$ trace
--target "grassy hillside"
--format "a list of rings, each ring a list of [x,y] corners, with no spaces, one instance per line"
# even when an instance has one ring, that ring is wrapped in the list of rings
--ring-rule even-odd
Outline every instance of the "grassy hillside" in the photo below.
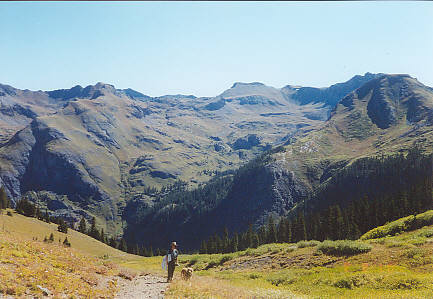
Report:
[[[329,298],[342,297],[365,298],[377,297],[384,298],[427,298],[433,293],[433,225],[423,220],[430,219],[433,211],[417,215],[419,226],[408,226],[390,234],[390,228],[395,227],[400,223],[407,223],[413,216],[403,218],[373,230],[357,241],[303,241],[296,243],[263,245],[258,248],[227,254],[198,255],[181,255],[179,261],[181,265],[176,271],[175,280],[166,292],[166,298],[234,298]],[[69,230],[67,235],[73,247],[69,248],[59,245],[58,238],[63,241],[65,234],[57,232],[57,226],[16,214],[11,217],[3,213],[0,217],[0,293],[21,296],[42,296],[42,291],[38,285],[48,289],[54,296],[103,297],[113,297],[117,288],[117,277],[124,267],[139,272],[150,272],[164,277],[165,273],[160,267],[161,257],[144,258],[123,253],[85,235]],[[196,270],[190,283],[180,280],[180,267],[191,266]],[[55,242],[50,244],[40,241],[51,233],[55,234]],[[385,233],[372,239],[366,237],[378,230]]]
[[[25,240],[31,240],[35,239],[39,241],[43,241],[45,236],[48,237],[52,232],[54,235],[55,243],[62,242],[66,236],[72,245],[72,247],[95,257],[104,257],[102,256],[113,258],[126,259],[132,255],[128,254],[113,248],[90,237],[73,230],[69,229],[67,234],[62,233],[57,231],[58,225],[53,223],[48,224],[35,218],[27,217],[13,212],[13,217],[7,216],[5,212],[0,217],[0,231],[6,235],[19,236]]]
[[[227,298],[235,296],[245,298],[253,296],[271,298],[289,298],[293,297],[320,298],[350,297],[355,298],[428,298],[433,293],[433,224],[407,232],[402,231],[397,235],[362,241],[342,241],[330,242],[304,241],[293,244],[267,244],[254,249],[228,254],[198,255],[181,256],[181,265],[195,268],[195,276],[190,284],[179,280],[172,284],[167,295],[174,298],[181,297],[199,298],[204,297]],[[354,248],[353,252],[362,252],[358,254],[349,254],[348,247]]]
[[[8,216],[4,210],[0,217],[0,294],[29,297],[30,296],[40,296],[44,293],[38,286],[48,289],[51,295],[57,298],[62,296],[86,298],[112,298],[116,292],[118,276],[129,272],[121,265],[136,264],[144,264],[144,258],[128,254],[113,248],[88,236],[70,229],[67,234],[57,232],[57,224],[49,224],[33,218],[23,216],[12,211],[12,216]],[[43,242],[45,236],[49,237],[52,232],[54,236],[54,242],[50,243]],[[66,235],[71,244],[71,248],[62,245]],[[141,267],[149,270],[153,266]]]

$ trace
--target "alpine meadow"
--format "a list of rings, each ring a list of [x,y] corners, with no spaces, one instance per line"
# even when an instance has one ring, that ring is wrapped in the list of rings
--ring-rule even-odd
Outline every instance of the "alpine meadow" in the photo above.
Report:
[[[433,298],[433,30],[433,7],[431,3],[411,2],[276,3],[256,2],[237,3],[211,2],[92,2],[21,3],[0,2],[5,17],[0,20],[0,56],[4,62],[0,68],[0,298]]]

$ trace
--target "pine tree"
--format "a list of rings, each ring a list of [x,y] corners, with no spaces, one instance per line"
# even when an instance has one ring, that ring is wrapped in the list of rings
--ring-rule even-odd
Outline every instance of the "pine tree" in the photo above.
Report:
[[[106,243],[105,239],[105,235],[104,230],[102,227],[101,230],[99,234],[99,240],[104,243]]]
[[[67,233],[68,231],[68,227],[66,223],[63,218],[60,218],[58,226],[58,231],[63,233]]]
[[[303,213],[298,213],[298,214],[294,223],[293,224],[292,235],[293,233],[293,242],[297,242],[302,240],[306,240],[307,239],[305,222]]]
[[[287,242],[287,236],[288,238],[287,230],[287,226],[286,219],[284,218],[282,218],[279,223],[277,231],[277,239],[278,243],[283,243]]]
[[[117,248],[117,243],[115,238],[113,237],[111,237],[109,242],[109,246],[114,247],[112,248]]]
[[[253,234],[253,239],[252,248],[256,248],[258,247],[260,243],[259,237],[260,236],[256,233]]]
[[[91,228],[89,230],[88,235],[96,239],[99,239],[100,237],[99,231],[98,230],[96,226],[96,219],[94,216],[91,221]]]
[[[207,254],[208,252],[207,248],[207,244],[205,240],[202,240],[199,252],[201,254]]]
[[[126,242],[124,239],[125,238],[122,238],[119,243],[119,247],[118,249],[122,251],[127,252],[127,248],[128,250]]]
[[[0,187],[0,209],[5,209],[9,207],[9,200],[6,192],[4,186]]]
[[[214,253],[223,253],[223,242],[221,238],[216,234],[215,235],[214,240],[215,240],[215,244],[216,252]]]
[[[230,242],[229,235],[227,227],[225,227],[224,230],[223,234],[222,245],[221,252],[226,253],[228,253],[230,250]]]
[[[276,229],[273,217],[272,218],[272,214],[268,219],[267,234],[267,243],[276,243],[277,241],[277,236]]]
[[[154,254],[152,246],[150,246],[148,253],[149,258],[150,257],[153,257],[154,255]]]
[[[50,217],[48,213],[48,210],[45,211],[44,220],[45,222],[50,223]]]
[[[231,251],[233,252],[237,252],[239,249],[239,236],[237,232],[235,232],[232,239]]]
[[[267,236],[265,227],[263,226],[262,225],[259,229],[258,234],[259,240],[259,242],[260,240],[259,245],[265,244],[267,240]]]
[[[19,201],[18,202],[16,206],[16,211],[21,214],[28,217],[34,217],[35,215],[35,210],[36,212],[35,206],[26,198],[24,198]]]
[[[248,229],[246,236],[245,245],[246,248],[250,248],[253,247],[253,236],[254,230],[253,232],[253,227],[252,223],[250,223]]]
[[[63,242],[63,246],[64,245],[68,247],[71,247],[71,243],[69,242],[67,237],[66,237]]]
[[[78,231],[84,234],[87,232],[87,228],[85,219],[83,218],[85,217],[82,217],[79,223]]]

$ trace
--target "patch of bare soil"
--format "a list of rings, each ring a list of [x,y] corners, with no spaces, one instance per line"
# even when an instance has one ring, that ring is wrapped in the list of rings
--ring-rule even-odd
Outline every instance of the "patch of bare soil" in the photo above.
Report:
[[[129,299],[150,298],[164,298],[164,294],[166,289],[168,285],[165,278],[156,276],[149,274],[143,274],[135,277],[131,280],[119,277],[117,282],[118,286],[118,291],[115,298]]]

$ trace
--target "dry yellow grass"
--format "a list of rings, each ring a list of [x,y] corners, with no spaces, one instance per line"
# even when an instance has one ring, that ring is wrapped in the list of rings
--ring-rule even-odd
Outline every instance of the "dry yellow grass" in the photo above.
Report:
[[[112,298],[116,292],[118,274],[123,271],[117,264],[124,263],[126,267],[131,263],[138,265],[144,264],[144,258],[128,254],[113,248],[88,236],[69,229],[67,234],[57,232],[57,224],[49,224],[39,220],[17,214],[11,211],[13,216],[7,216],[5,211],[0,216],[0,293],[21,297],[41,296],[43,292],[38,286],[48,289],[55,298],[63,297],[96,298]],[[54,236],[54,242],[50,243],[43,242],[44,238],[48,237],[52,232]],[[62,242],[66,236],[72,245],[71,248],[63,246]],[[136,270],[131,267],[131,271]]]
[[[2,232],[0,239],[0,293],[22,297],[30,297],[44,295],[41,287],[47,289],[49,294],[55,297],[70,296],[89,298],[113,298],[116,288],[116,282],[109,279],[117,270],[109,264],[105,264],[100,260],[82,254],[75,250],[56,243],[46,243],[39,241],[28,241],[16,236]]]
[[[61,233],[57,231],[57,225],[52,223],[48,224],[35,218],[27,217],[16,213],[10,210],[13,214],[13,217],[7,216],[5,212],[0,216],[0,232],[12,235],[17,235],[26,240],[30,240],[37,239],[38,241],[42,241],[46,235],[47,238],[53,232],[55,243],[63,242],[66,236],[72,245],[73,248],[94,256],[99,257],[124,259],[133,258],[135,257],[111,247],[79,232],[69,229],[67,234]]]

